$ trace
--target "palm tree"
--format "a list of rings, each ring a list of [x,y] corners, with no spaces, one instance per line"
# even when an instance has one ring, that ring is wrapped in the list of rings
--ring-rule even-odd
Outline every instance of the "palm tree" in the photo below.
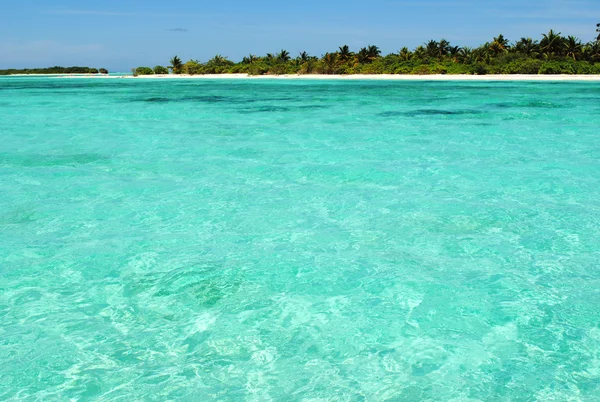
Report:
[[[547,56],[556,55],[560,55],[564,47],[564,38],[560,37],[560,32],[556,34],[553,30],[549,30],[548,34],[541,34],[544,36],[540,42],[540,50]]]
[[[344,46],[339,47],[339,53],[338,51],[339,56],[339,60],[344,63],[345,62],[346,62],[352,57],[352,53],[347,45],[342,45]]]
[[[509,41],[501,34],[497,36],[499,37],[495,37],[489,47],[490,52],[494,55],[497,56],[497,55],[507,51],[508,49],[508,45]]]
[[[599,23],[595,26],[597,27],[596,31],[598,34],[597,38],[596,39],[597,42],[600,42],[600,23]]]
[[[427,49],[423,46],[420,45],[415,48],[413,54],[417,59],[422,60],[424,59],[427,54]]]
[[[435,57],[437,56],[438,48],[438,42],[434,40],[429,40],[425,45],[425,50],[427,55],[431,57]]]
[[[539,46],[538,42],[533,40],[532,38],[527,38],[523,37],[515,44],[514,49],[518,52],[528,56],[533,57],[537,56]]]
[[[474,62],[488,63],[488,65],[491,60],[490,59],[489,51],[490,43],[488,42],[481,46],[473,50],[472,54]]]
[[[399,52],[399,56],[402,61],[408,61],[411,59],[412,55],[412,54],[407,47],[403,47]]]
[[[381,56],[381,51],[377,46],[373,45],[369,45],[367,48],[367,52],[369,60],[372,61],[376,59]]]
[[[461,48],[458,46],[450,46],[448,50],[448,53],[451,58],[454,62],[457,62],[458,60],[458,56]]]
[[[505,38],[504,37],[502,34],[499,34],[497,38],[496,36],[493,40],[493,42],[495,42],[499,44],[503,49],[508,49],[509,47],[509,40]]]
[[[356,55],[356,62],[359,64],[368,63],[369,61],[369,56],[367,48],[364,47],[359,50],[359,51]]]
[[[574,62],[578,60],[576,59],[582,55],[583,46],[580,40],[573,36],[569,36],[564,43],[565,56],[573,58]]]
[[[173,74],[181,74],[183,69],[183,65],[184,65],[182,61],[178,56],[174,56],[170,61],[170,65],[168,68],[172,70]]]
[[[310,58],[309,54],[305,51],[304,51],[300,53],[299,54],[298,59],[300,59],[303,63],[308,62]]]
[[[600,41],[594,41],[586,44],[582,46],[581,59],[591,62],[600,62]]]
[[[277,55],[277,59],[280,61],[286,62],[290,60],[290,55],[287,51],[282,49]]]
[[[464,64],[472,62],[473,50],[471,47],[463,47],[459,49],[457,57],[459,61],[463,63]]]
[[[444,58],[443,57],[447,55],[450,48],[450,44],[447,40],[443,39],[442,39],[437,43],[437,47],[436,52],[437,56],[440,60]]]
[[[325,74],[335,74],[337,70],[338,54],[336,53],[326,53],[323,58],[323,59],[325,66]]]
[[[225,57],[219,54],[217,54],[210,60],[206,63],[208,64],[220,66],[231,64],[232,62]]]
[[[247,55],[249,56],[243,57],[242,63],[245,64],[253,64],[257,59],[256,55],[251,54]]]

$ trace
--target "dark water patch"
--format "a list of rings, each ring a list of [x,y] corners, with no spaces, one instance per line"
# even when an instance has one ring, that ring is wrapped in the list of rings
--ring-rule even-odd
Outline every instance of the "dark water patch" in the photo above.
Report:
[[[219,96],[188,96],[184,97],[175,98],[159,97],[154,97],[146,98],[142,100],[143,102],[156,103],[185,103],[189,102],[212,103],[217,103],[226,102],[229,100],[225,97]]]
[[[266,113],[289,112],[295,109],[292,108],[280,106],[263,106],[261,107],[242,109],[238,112],[245,114],[262,113]]]
[[[37,220],[34,211],[20,208],[1,212],[0,213],[0,225],[7,225],[26,224]]]
[[[572,97],[568,97],[562,98],[566,101],[574,101],[579,102],[583,101],[588,102],[593,102],[599,104],[600,104],[600,97],[580,96],[570,96]]]
[[[519,106],[524,107],[533,108],[537,108],[556,109],[561,108],[564,106],[553,103],[544,101],[528,101],[530,102],[525,102],[519,105]]]
[[[179,299],[193,300],[195,303],[205,307],[209,307],[213,306],[223,299],[228,297],[237,292],[243,281],[241,276],[237,269],[228,268],[226,263],[219,264],[215,263],[206,263],[201,265],[180,268],[171,270],[154,282],[152,288],[154,297],[160,298],[171,297]]]
[[[550,109],[563,108],[565,105],[558,105],[554,103],[543,101],[537,101],[520,102],[501,102],[484,105],[489,108],[504,109],[509,109],[514,108],[518,109],[529,108],[539,108]]]
[[[168,98],[158,97],[152,97],[144,100],[146,102],[154,103],[171,102],[172,100]]]
[[[295,107],[298,109],[307,110],[315,110],[326,109],[330,108],[330,106],[320,105],[303,105]]]
[[[441,116],[464,115],[473,115],[482,114],[482,111],[464,109],[466,110],[456,110],[434,109],[416,109],[418,110],[406,111],[390,111],[379,113],[378,116],[383,117],[392,117],[405,116],[410,117],[433,116]]]
[[[192,102],[205,103],[252,103],[254,100],[243,100],[222,96],[204,95],[199,96],[168,97],[153,97],[138,99],[134,99],[133,102],[161,103],[188,103]]]
[[[108,160],[108,158],[102,155],[94,153],[83,153],[75,154],[55,155],[31,154],[27,155],[19,154],[2,153],[0,156],[0,166],[36,167],[69,166],[75,166],[89,164]]]
[[[17,83],[3,82],[3,86],[0,86],[0,91],[23,90],[59,90],[92,89],[100,87],[99,83],[86,83],[82,81],[81,83],[71,83],[61,80],[57,80],[52,82],[40,82],[38,81],[27,84],[22,82]]]
[[[204,95],[202,96],[189,96],[181,98],[182,101],[187,102],[213,103],[233,102],[231,101],[235,100],[229,97],[212,95]]]
[[[394,117],[405,116],[406,114],[406,112],[393,111],[385,111],[387,112],[382,112],[377,114],[377,116],[384,117]]]
[[[486,107],[492,108],[503,109],[508,109],[516,107],[518,107],[518,105],[514,103],[500,102],[499,103],[495,103],[486,105]]]

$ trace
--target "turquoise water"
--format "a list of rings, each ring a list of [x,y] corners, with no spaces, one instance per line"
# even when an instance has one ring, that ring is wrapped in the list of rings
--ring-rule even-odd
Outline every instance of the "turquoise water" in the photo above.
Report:
[[[245,81],[2,78],[0,90],[0,400],[190,400],[257,401],[580,400],[600,400],[600,83]]]

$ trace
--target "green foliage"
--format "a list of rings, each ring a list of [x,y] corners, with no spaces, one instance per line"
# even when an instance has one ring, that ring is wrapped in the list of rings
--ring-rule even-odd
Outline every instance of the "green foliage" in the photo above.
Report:
[[[496,70],[498,74],[537,74],[542,64],[542,60],[530,59],[517,59],[519,60],[514,60],[504,65],[502,65]]]
[[[154,74],[160,75],[164,75],[169,74],[169,70],[166,67],[162,66],[158,65],[160,66],[155,66],[153,70],[154,70]]]
[[[285,62],[280,61],[271,65],[268,70],[268,74],[271,75],[282,75],[287,74],[287,67]]]
[[[231,61],[226,58],[228,57],[224,57],[219,54],[215,56],[204,65],[204,74],[222,74],[228,72],[226,71],[236,64]]]
[[[86,67],[63,67],[55,66],[53,67],[44,68],[28,69],[12,69],[0,70],[0,75],[27,74],[90,74],[97,74],[98,70],[94,68]]]
[[[182,74],[195,75],[202,74],[203,72],[203,67],[201,63],[199,61],[195,60],[190,60],[187,62],[179,69],[176,71],[182,71],[177,74],[179,74],[184,73]],[[176,74],[175,71],[174,74]]]
[[[247,66],[247,70],[245,71],[244,72],[250,75],[262,75],[266,74],[269,70],[269,65],[263,60],[261,60],[257,62]]]
[[[170,66],[168,67],[171,71],[172,69],[173,74],[182,74],[183,72],[183,63],[181,59],[177,56],[174,56],[170,61]]]
[[[143,67],[137,67],[134,72],[134,76],[147,75],[153,75],[154,73],[153,69],[149,67],[141,66]]]
[[[201,74],[214,74],[245,73],[251,75],[312,74],[480,74],[600,74],[600,40],[584,43],[572,36],[564,37],[558,32],[551,30],[538,41],[531,38],[522,38],[512,43],[501,34],[476,48],[455,46],[445,39],[431,40],[411,50],[405,47],[396,53],[383,56],[380,49],[372,44],[353,52],[348,45],[340,46],[336,51],[326,53],[320,58],[311,56],[306,52],[302,52],[294,59],[286,49],[276,53],[269,53],[262,57],[251,54],[243,58],[241,62],[235,63],[220,55],[216,56],[204,64],[191,60],[184,65],[176,55],[172,60],[170,68],[174,73]]]
[[[100,74],[108,74],[109,72],[108,70],[104,68],[100,68],[99,71]]]
[[[574,74],[575,72],[572,63],[566,62],[550,61],[552,62],[544,62],[540,67],[538,73],[541,74]]]

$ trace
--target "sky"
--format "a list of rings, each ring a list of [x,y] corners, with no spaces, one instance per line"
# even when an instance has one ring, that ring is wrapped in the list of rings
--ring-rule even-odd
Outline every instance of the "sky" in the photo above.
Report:
[[[477,46],[502,33],[511,41],[524,37],[540,38],[541,34],[551,29],[589,41],[595,37],[596,23],[600,22],[600,0],[407,0],[227,0],[223,1],[181,0],[104,0],[100,1],[44,0],[1,0],[3,4],[0,9],[0,68],[22,68],[76,65],[107,68],[112,71],[129,71],[131,67],[167,65],[172,56],[177,55],[185,61],[191,59],[206,61],[218,53],[235,61],[250,53],[260,55],[285,49],[295,56],[300,50],[318,56],[347,43],[353,50],[372,44],[379,46],[384,53],[396,52],[404,46],[413,48],[431,39],[446,39],[456,46]]]

